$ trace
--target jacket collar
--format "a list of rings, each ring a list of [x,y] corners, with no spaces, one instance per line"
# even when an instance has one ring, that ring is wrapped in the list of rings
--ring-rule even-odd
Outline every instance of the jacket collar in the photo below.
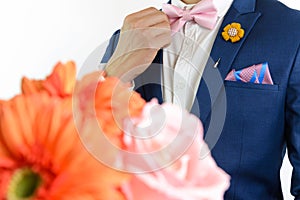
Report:
[[[239,13],[243,14],[253,12],[255,11],[256,4],[256,0],[234,0],[233,5],[233,6]]]

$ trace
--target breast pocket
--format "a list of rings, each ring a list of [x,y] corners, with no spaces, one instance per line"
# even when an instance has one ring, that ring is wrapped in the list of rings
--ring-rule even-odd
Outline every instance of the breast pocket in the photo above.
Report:
[[[269,141],[274,141],[273,145],[279,147],[283,136],[284,120],[284,90],[278,85],[274,85],[260,84],[237,82],[225,81],[224,83],[226,92],[227,102],[227,117],[231,119],[227,123],[228,130],[224,131],[232,131],[239,132],[240,140],[243,144],[243,148],[248,152],[251,151],[255,154],[267,156],[267,154],[272,152],[271,147],[269,148],[262,146],[262,142],[266,144]]]
[[[273,125],[278,122],[276,118],[278,113],[280,99],[281,93],[279,85],[266,85],[249,83],[226,81],[224,82],[226,97],[226,116],[224,126],[218,142],[212,151],[215,158],[222,167],[230,173],[235,174],[244,164],[246,162],[241,160],[246,151],[247,153],[251,152],[254,155],[260,155],[258,151],[262,151],[266,155],[266,151],[260,149],[261,145],[260,141],[264,141],[271,140],[275,129],[277,128]],[[230,158],[230,162],[226,159],[223,158]],[[250,160],[254,162],[251,158]]]
[[[278,114],[283,107],[282,102],[283,104],[282,94],[279,85],[258,84],[253,83],[249,83],[229,81],[224,82],[227,100],[227,107],[228,115],[238,112],[239,113],[235,115],[243,120],[244,124],[249,124],[249,126],[260,125],[263,123],[269,123],[276,120],[274,115],[278,115]]]

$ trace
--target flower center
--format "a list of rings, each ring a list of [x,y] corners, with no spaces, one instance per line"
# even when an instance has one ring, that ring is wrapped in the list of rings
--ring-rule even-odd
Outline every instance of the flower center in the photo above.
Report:
[[[8,200],[25,200],[29,199],[34,196],[35,193],[41,183],[41,177],[30,169],[28,168],[23,168],[15,171],[9,184],[8,190],[7,197]]]
[[[230,28],[228,31],[228,35],[232,37],[235,37],[238,33],[237,29],[235,28]]]

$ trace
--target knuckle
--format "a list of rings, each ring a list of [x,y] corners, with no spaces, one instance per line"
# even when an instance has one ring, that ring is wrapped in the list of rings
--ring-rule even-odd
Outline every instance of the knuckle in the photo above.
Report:
[[[131,23],[133,16],[133,14],[130,14],[126,16],[124,20],[125,23]]]
[[[160,17],[161,15],[162,20],[168,22],[169,20],[168,16],[164,13],[162,12],[160,12]]]
[[[149,7],[148,9],[151,11],[159,11],[154,7]]]
[[[160,11],[160,15],[161,15],[163,19],[168,20],[168,17],[165,13],[161,12]]]
[[[132,21],[131,25],[133,29],[137,29],[142,27],[141,26],[140,20],[137,20],[133,22]]]
[[[164,28],[165,28],[169,29],[170,27],[170,23],[168,21],[164,21],[162,24]]]
[[[130,28],[131,29],[136,29],[140,27],[141,26],[141,22],[140,21],[142,20],[138,20],[133,14],[129,15],[125,18],[124,24],[126,24],[128,28],[129,26]]]

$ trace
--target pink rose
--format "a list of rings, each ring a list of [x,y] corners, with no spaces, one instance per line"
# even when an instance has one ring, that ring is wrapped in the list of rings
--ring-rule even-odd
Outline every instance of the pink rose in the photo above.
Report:
[[[125,134],[123,140],[127,151],[140,155],[131,159],[131,156],[123,158],[124,165],[128,165],[126,169],[136,169],[140,174],[134,175],[132,179],[121,188],[128,200],[151,200],[155,199],[174,200],[194,200],[198,199],[213,200],[223,199],[224,192],[228,189],[230,177],[224,171],[218,167],[209,152],[209,150],[203,139],[203,129],[200,120],[194,116],[174,105],[170,104],[159,105],[154,99],[145,105],[141,118],[126,119],[123,126]],[[200,152],[207,152],[207,155],[200,159]]]

